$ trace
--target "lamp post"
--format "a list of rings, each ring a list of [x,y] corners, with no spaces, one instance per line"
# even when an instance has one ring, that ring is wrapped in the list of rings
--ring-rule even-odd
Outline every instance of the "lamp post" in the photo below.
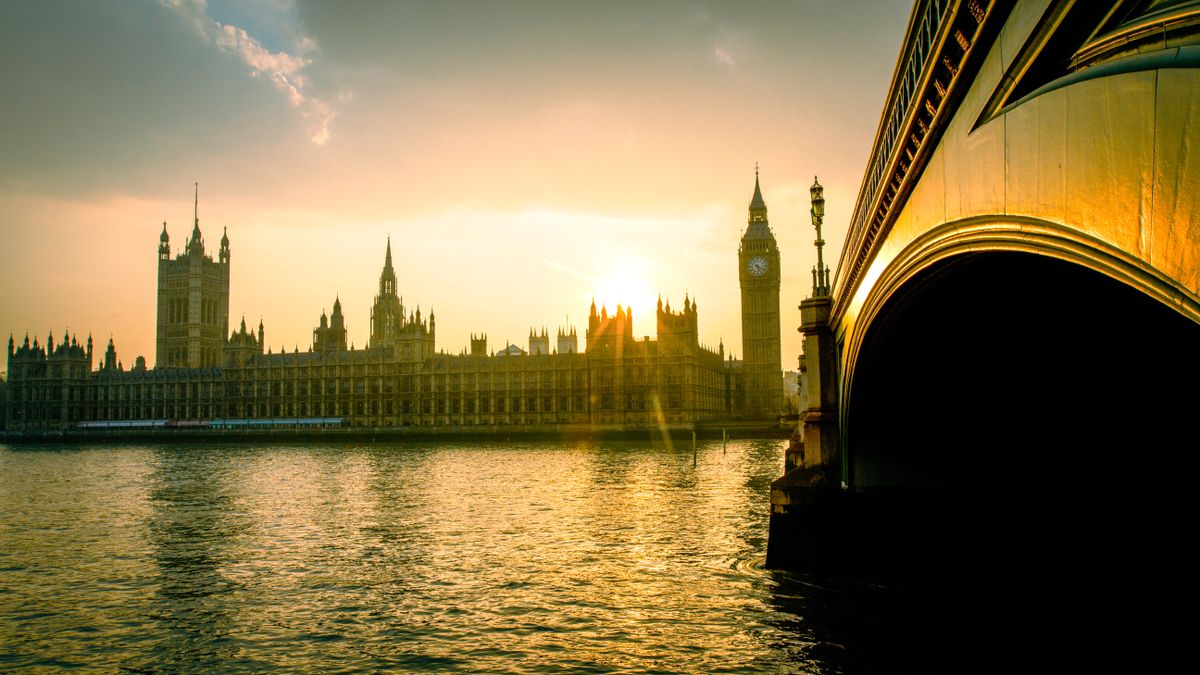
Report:
[[[810,189],[811,207],[810,211],[813,224],[816,230],[816,239],[814,243],[817,249],[817,264],[813,271],[813,297],[828,295],[830,291],[829,284],[829,271],[823,262],[823,250],[824,242],[821,231],[821,226],[823,222],[825,202],[823,195],[823,188],[814,175],[814,182]]]

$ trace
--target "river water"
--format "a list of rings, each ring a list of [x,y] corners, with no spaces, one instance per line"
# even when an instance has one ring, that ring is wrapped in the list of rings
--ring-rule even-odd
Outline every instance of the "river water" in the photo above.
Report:
[[[494,444],[0,446],[0,669],[82,667],[110,671],[487,671],[832,672],[919,663],[930,647],[904,593],[883,587],[837,582],[762,570],[767,535],[769,482],[782,473],[783,441],[701,442],[694,459],[690,442],[676,447],[639,442]]]

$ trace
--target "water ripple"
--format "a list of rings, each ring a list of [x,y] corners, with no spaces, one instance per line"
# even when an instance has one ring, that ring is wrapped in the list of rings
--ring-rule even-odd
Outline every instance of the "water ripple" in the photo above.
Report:
[[[330,672],[374,670],[532,672],[656,672],[839,671],[845,665],[838,639],[807,618],[824,610],[830,589],[763,569],[769,481],[782,470],[779,441],[701,445],[694,469],[691,453],[645,444],[514,444],[502,446],[236,447],[131,446],[96,448],[0,448],[0,667],[42,669],[83,667],[136,672],[275,669]]]

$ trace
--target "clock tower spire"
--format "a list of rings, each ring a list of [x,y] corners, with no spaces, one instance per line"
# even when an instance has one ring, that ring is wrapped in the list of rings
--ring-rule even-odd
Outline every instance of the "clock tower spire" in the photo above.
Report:
[[[783,402],[781,359],[780,306],[779,302],[781,278],[779,248],[768,223],[767,208],[761,192],[758,167],[756,163],[754,189],[748,210],[748,223],[740,243],[738,256],[741,299],[744,393],[743,412],[747,418],[770,419],[780,412]]]

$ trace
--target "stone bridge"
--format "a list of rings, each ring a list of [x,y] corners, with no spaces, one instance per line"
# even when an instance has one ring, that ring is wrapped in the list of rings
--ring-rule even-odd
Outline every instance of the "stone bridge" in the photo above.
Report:
[[[1200,415],[1200,5],[1192,1],[919,0],[914,7],[836,272],[815,271],[813,295],[800,304],[809,408],[788,453],[788,474],[773,485],[769,566],[831,571],[919,570],[937,585],[998,569],[1038,569],[1004,589],[1038,588],[1045,574],[1163,572],[1178,566],[1184,514],[1195,508],[1190,479],[1200,445],[1195,419]],[[1060,600],[1086,593],[1082,580],[1049,593]]]

